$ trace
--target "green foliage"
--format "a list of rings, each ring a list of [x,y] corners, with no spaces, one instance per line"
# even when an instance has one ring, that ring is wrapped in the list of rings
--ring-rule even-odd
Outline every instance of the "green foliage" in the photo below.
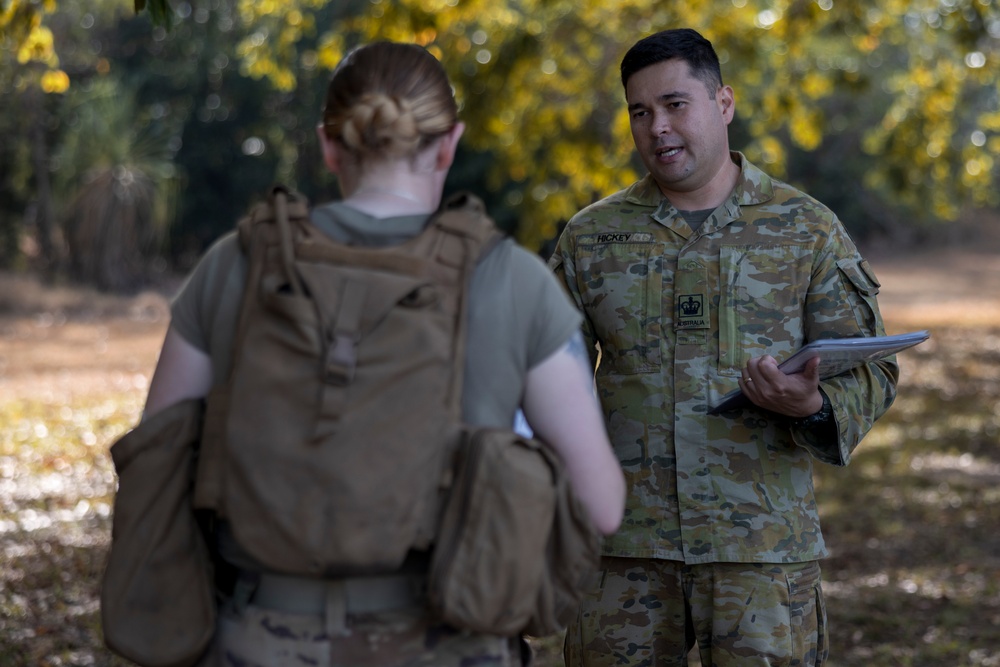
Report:
[[[868,196],[856,213],[877,219],[888,205],[898,207],[902,217],[952,221],[966,205],[996,205],[994,154],[1000,128],[994,72],[1000,11],[995,3],[980,0],[905,2],[899,0],[788,2],[753,1],[669,3],[641,0],[614,3],[522,0],[493,1],[407,0],[368,3],[363,12],[320,33],[317,53],[295,50],[298,36],[316,30],[307,13],[324,0],[252,2],[241,2],[243,20],[263,31],[240,47],[248,75],[267,77],[280,90],[294,87],[301,58],[332,66],[354,43],[380,38],[417,41],[441,57],[456,85],[472,146],[496,157],[487,186],[509,190],[504,200],[522,216],[521,240],[534,247],[554,232],[557,224],[584,205],[632,181],[636,176],[617,68],[621,55],[637,38],[668,26],[692,26],[710,37],[717,46],[727,80],[737,91],[737,111],[747,142],[736,146],[780,177],[804,186],[847,175],[853,191],[864,185]],[[805,154],[810,162],[844,141],[862,155],[854,173],[844,175],[839,162],[800,181],[789,153]],[[843,199],[842,183],[819,188]],[[842,108],[846,96],[854,105]]]
[[[168,30],[174,25],[174,14],[167,1],[168,0],[134,0],[134,7],[137,14],[144,10],[148,10],[152,21],[154,25],[162,26]]]
[[[968,208],[998,206],[996,153],[1000,147],[997,68],[1000,6],[995,0],[739,0],[678,3],[632,0],[613,3],[561,0],[235,0],[224,2],[146,0],[9,1],[0,6],[1,37],[0,84],[18,109],[27,109],[25,91],[79,89],[107,76],[135,93],[134,130],[162,124],[180,181],[170,259],[185,266],[275,180],[294,183],[316,201],[335,195],[336,183],[322,169],[313,132],[329,70],[353,45],[379,37],[423,43],[440,58],[452,77],[468,129],[461,158],[447,187],[472,187],[486,197],[493,213],[527,245],[538,248],[574,211],[634,180],[643,170],[635,159],[617,69],[622,54],[636,39],[662,28],[685,25],[699,29],[717,44],[726,81],[736,89],[737,114],[732,144],[768,170],[834,206],[854,233],[896,235],[901,229],[952,220]],[[64,95],[47,94],[47,116],[6,114],[0,119],[0,143],[0,258],[17,254],[26,210],[33,211],[32,156],[23,143],[26,125],[41,125],[52,146],[72,139],[71,108]]]

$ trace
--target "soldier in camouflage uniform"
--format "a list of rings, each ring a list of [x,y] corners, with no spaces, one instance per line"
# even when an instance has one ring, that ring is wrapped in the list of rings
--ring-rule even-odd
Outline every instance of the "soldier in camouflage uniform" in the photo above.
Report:
[[[734,91],[722,83],[718,60],[710,43],[693,30],[668,30],[640,40],[625,56],[621,67],[635,145],[650,173],[636,183],[582,210],[568,222],[550,262],[585,316],[583,332],[597,364],[596,383],[614,448],[626,473],[629,492],[622,528],[606,541],[604,564],[566,640],[567,665],[687,665],[687,654],[697,642],[703,665],[822,665],[828,652],[818,560],[826,555],[812,483],[813,459],[843,467],[865,434],[894,401],[898,369],[893,357],[820,381],[815,361],[801,374],[785,376],[775,363],[814,339],[884,335],[876,298],[879,282],[835,215],[815,199],[765,174],[729,146],[727,128],[734,115]],[[709,408],[738,386],[755,404],[749,408],[711,415]]]

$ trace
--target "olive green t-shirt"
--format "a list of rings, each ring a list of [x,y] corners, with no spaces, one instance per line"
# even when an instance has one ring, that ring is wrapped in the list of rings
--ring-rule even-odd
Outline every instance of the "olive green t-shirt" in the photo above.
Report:
[[[471,285],[462,417],[467,423],[484,426],[510,427],[522,398],[527,371],[561,348],[579,328],[581,316],[541,260],[509,239],[495,246],[477,265]],[[233,340],[246,274],[246,262],[234,232],[218,240],[199,262],[172,303],[172,327],[187,341],[211,357],[215,384],[221,383],[229,372]],[[312,221],[317,227],[337,241],[354,245],[383,246],[398,244],[418,235],[430,217],[425,215],[376,218],[335,201],[312,210]]]

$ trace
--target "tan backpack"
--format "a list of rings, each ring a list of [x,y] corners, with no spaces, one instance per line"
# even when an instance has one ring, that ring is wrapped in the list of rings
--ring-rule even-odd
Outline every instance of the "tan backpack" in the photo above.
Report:
[[[311,224],[306,199],[279,186],[239,224],[240,241],[249,262],[235,341],[231,374],[207,396],[192,506],[228,521],[238,542],[257,562],[275,571],[311,577],[396,570],[411,549],[433,550],[429,583],[431,610],[456,627],[502,635],[526,631],[539,636],[559,630],[584,592],[579,583],[598,563],[600,537],[570,489],[557,454],[541,442],[523,439],[510,430],[469,428],[460,420],[468,286],[478,260],[501,238],[479,199],[467,194],[453,199],[410,241],[387,248],[357,247],[336,243]],[[106,634],[127,635],[127,606],[105,613]],[[129,546],[129,535],[116,535],[111,563],[124,567],[136,545]],[[187,623],[187,618],[165,617],[158,630]],[[152,578],[156,563],[132,571]],[[140,500],[116,498],[116,515],[120,504]],[[133,579],[128,585],[139,590],[144,583]],[[141,483],[127,487],[141,493]]]
[[[332,241],[310,223],[306,199],[280,189],[239,224],[239,235],[250,262],[229,378],[209,395],[194,502],[228,521],[238,542],[256,560],[273,571],[317,576],[391,570],[401,565],[409,549],[427,549],[433,540],[440,507],[442,477],[461,438],[460,402],[467,284],[485,243],[498,233],[479,202],[468,197],[434,216],[423,233],[403,244],[380,248],[348,246]]]

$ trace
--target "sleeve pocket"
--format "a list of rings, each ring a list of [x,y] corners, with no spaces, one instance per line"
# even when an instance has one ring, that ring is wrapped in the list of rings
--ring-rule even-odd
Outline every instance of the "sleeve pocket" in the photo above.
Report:
[[[879,312],[875,298],[879,291],[881,285],[868,261],[858,257],[839,259],[837,265],[842,276],[846,279],[844,285],[849,303],[853,311],[859,327],[874,336],[881,329]]]
[[[859,258],[846,258],[838,261],[837,264],[841,271],[854,286],[856,290],[860,292],[866,296],[873,297],[879,293],[880,284],[871,266],[867,260]]]

